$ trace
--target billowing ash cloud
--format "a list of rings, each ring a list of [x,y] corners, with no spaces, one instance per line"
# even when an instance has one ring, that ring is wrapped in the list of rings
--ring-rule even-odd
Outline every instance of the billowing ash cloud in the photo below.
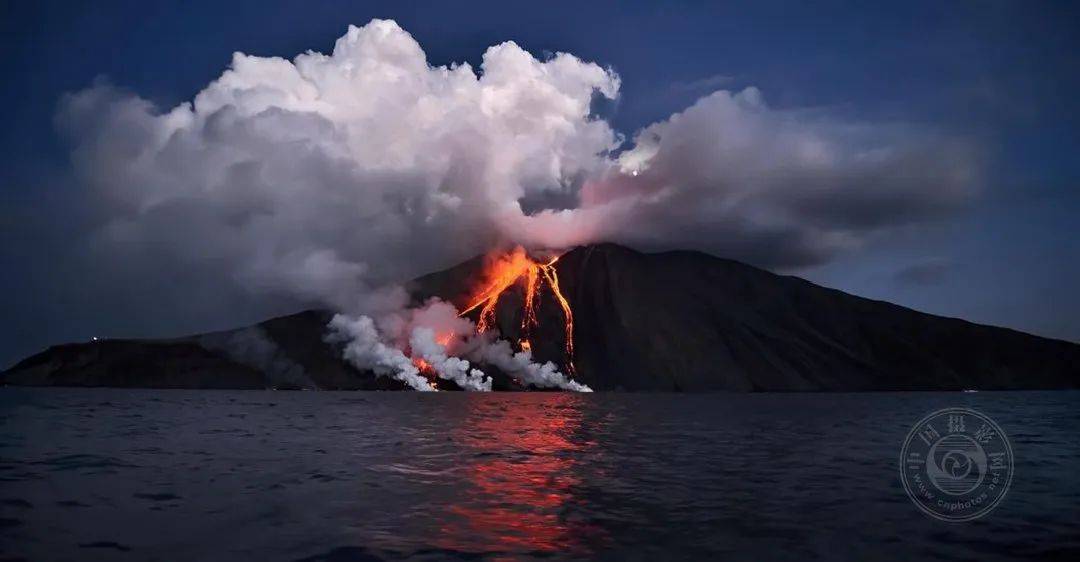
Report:
[[[393,22],[376,20],[361,28],[350,27],[329,55],[310,52],[289,60],[235,54],[230,69],[196,95],[194,101],[162,112],[145,100],[100,84],[65,99],[57,123],[74,144],[74,168],[107,206],[107,224],[98,234],[98,247],[129,254],[167,253],[171,264],[195,263],[252,291],[292,294],[351,307],[366,282],[397,280],[471,257],[503,239],[529,237],[518,229],[524,216],[517,201],[532,194],[575,190],[579,178],[595,176],[608,164],[604,156],[620,142],[607,123],[588,116],[594,95],[615,97],[620,81],[614,73],[565,53],[541,62],[512,42],[488,48],[479,73],[467,64],[432,68],[415,40]]]
[[[823,113],[771,109],[756,89],[708,94],[686,110],[640,131],[620,154],[623,138],[589,111],[595,96],[616,98],[620,83],[614,71],[564,53],[540,61],[510,41],[488,49],[478,70],[467,64],[431,67],[418,43],[392,21],[375,20],[340,37],[331,54],[307,52],[291,60],[235,54],[229,69],[188,102],[167,110],[102,82],[64,99],[56,123],[72,144],[75,174],[93,195],[101,223],[90,242],[102,268],[153,270],[214,284],[216,294],[231,286],[255,298],[324,302],[343,310],[365,310],[384,299],[371,297],[370,288],[447,266],[507,241],[534,247],[561,247],[597,241],[625,242],[648,248],[697,248],[781,269],[819,263],[888,229],[942,216],[962,204],[972,190],[973,159],[963,144],[930,132],[889,125],[846,122]]]

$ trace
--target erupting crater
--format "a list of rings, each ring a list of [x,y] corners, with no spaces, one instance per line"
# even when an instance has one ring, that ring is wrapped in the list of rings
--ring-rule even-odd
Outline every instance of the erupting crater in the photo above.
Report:
[[[570,375],[575,375],[573,339],[573,312],[561,289],[555,264],[559,258],[558,254],[546,261],[535,260],[521,245],[506,253],[491,255],[486,261],[481,281],[460,316],[466,316],[478,310],[479,315],[476,321],[477,331],[483,333],[493,329],[496,322],[496,308],[501,297],[512,287],[519,284],[524,292],[524,299],[521,324],[521,337],[517,343],[523,351],[532,349],[533,330],[539,326],[537,311],[545,286],[554,297],[562,309],[564,321],[566,365]]]

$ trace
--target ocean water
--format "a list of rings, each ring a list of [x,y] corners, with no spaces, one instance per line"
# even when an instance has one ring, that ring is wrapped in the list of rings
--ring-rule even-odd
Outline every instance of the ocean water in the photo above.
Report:
[[[383,393],[0,388],[0,559],[55,560],[541,560],[588,559],[623,560],[988,560],[1026,558],[1080,559],[1080,392],[699,395]],[[928,412],[950,406],[970,406],[992,417],[1010,436],[1016,460],[1014,482],[1004,501],[983,520],[949,524],[924,515],[909,500],[899,482],[899,450],[911,425]]]

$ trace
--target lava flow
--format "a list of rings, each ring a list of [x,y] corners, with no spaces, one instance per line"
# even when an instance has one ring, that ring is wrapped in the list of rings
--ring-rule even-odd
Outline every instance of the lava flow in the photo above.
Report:
[[[434,380],[436,376],[434,368],[429,362],[421,358],[413,358],[412,362],[419,370],[423,374],[429,379]]]
[[[500,298],[505,291],[519,282],[523,284],[524,292],[524,302],[521,327],[522,336],[518,343],[522,350],[532,350],[532,343],[529,338],[532,329],[538,325],[536,310],[538,306],[541,287],[547,285],[560,305],[564,314],[567,366],[570,374],[574,374],[573,355],[573,316],[569,303],[561,291],[555,266],[558,256],[546,262],[540,262],[529,257],[524,248],[518,246],[511,252],[490,261],[486,272],[487,282],[471,300],[470,304],[459,315],[463,316],[479,308],[480,314],[477,323],[477,331],[481,333],[488,331],[494,326],[496,306]]]

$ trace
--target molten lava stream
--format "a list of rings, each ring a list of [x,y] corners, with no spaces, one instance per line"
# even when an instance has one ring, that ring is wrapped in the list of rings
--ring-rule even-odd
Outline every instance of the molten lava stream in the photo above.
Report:
[[[438,389],[437,380],[437,374],[433,366],[427,361],[421,358],[413,358],[412,361],[419,371],[424,376]]]
[[[554,264],[558,259],[558,255],[545,265],[538,266],[542,272],[563,310],[565,321],[565,340],[567,359],[567,367],[571,375],[575,374],[575,369],[573,361],[574,352],[573,347],[573,316],[572,311],[566,298],[562,294]]]
[[[487,280],[460,315],[464,316],[476,309],[480,310],[476,331],[482,333],[494,328],[496,308],[500,298],[509,288],[519,283],[523,284],[524,294],[521,327],[522,336],[518,343],[522,350],[532,350],[530,335],[533,329],[539,326],[537,315],[542,285],[549,287],[563,311],[564,319],[566,362],[569,374],[574,375],[573,348],[573,314],[568,301],[562,293],[555,264],[558,256],[545,263],[534,260],[519,246],[509,253],[490,260],[484,275]]]

